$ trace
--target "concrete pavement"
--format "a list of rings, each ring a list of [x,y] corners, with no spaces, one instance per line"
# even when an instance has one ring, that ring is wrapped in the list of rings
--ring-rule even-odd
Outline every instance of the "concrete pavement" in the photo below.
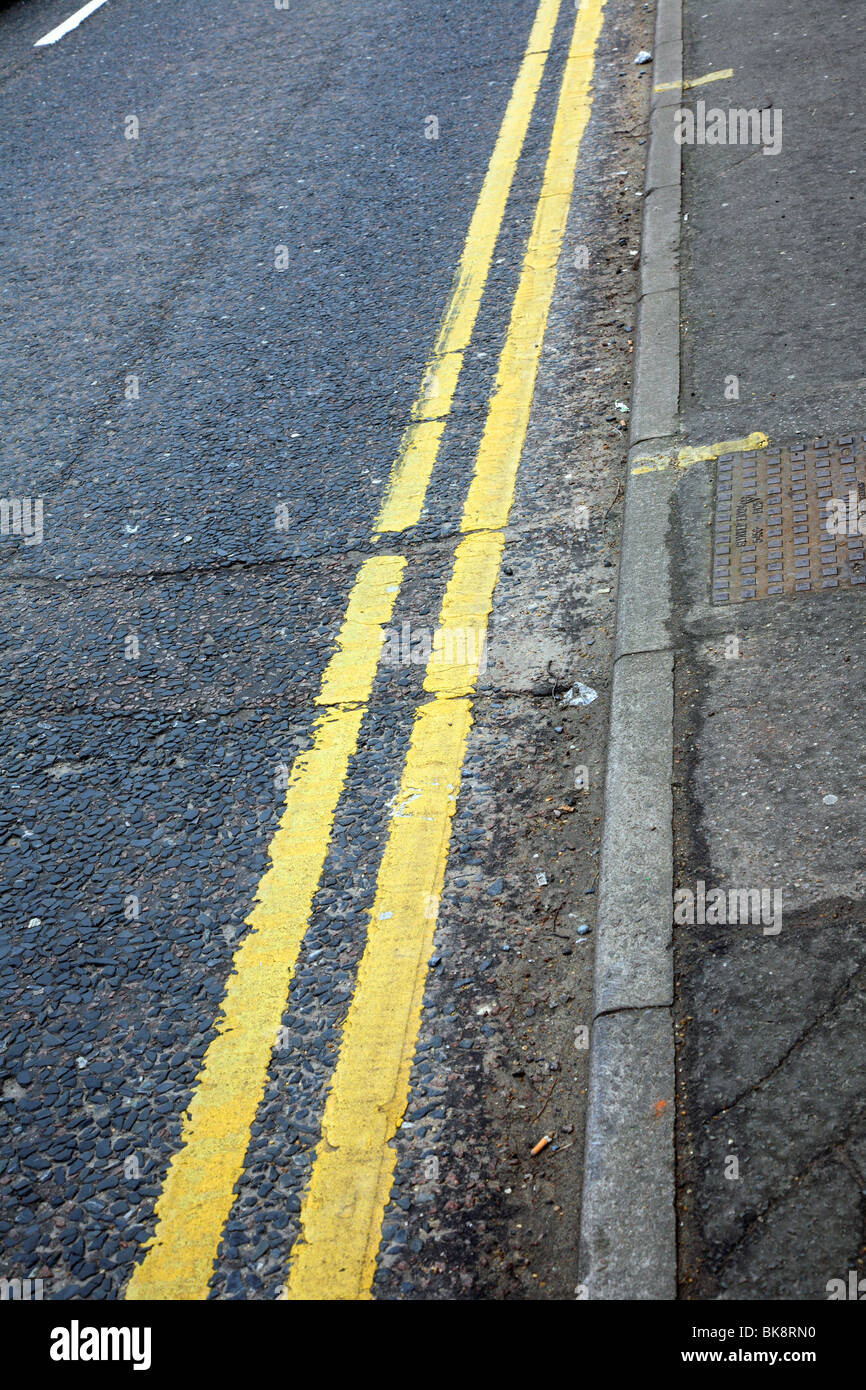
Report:
[[[591,1298],[835,1300],[863,1275],[863,838],[858,668],[862,661],[863,553],[857,506],[866,486],[862,401],[862,190],[856,159],[863,117],[851,98],[864,39],[862,18],[839,4],[817,15],[799,3],[723,4],[706,13],[689,1],[659,7],[635,390],[618,619],[594,1008],[605,1038],[593,1068],[584,1197],[583,1272]]]
[[[688,443],[765,431],[767,470],[781,448],[781,487],[795,509],[773,530],[773,483],[757,487],[767,518],[760,547],[784,529],[786,592],[735,604],[708,604],[705,586],[713,510],[718,528],[725,468],[688,470],[675,497],[671,536],[678,631],[676,760],[676,881],[776,889],[783,905],[781,929],[687,926],[675,932],[680,1093],[679,1187],[681,1288],[688,1297],[825,1299],[829,1281],[863,1270],[866,1102],[863,1037],[864,866],[863,735],[858,709],[864,656],[862,603],[854,538],[832,536],[821,459],[852,459],[851,475],[863,479],[866,460],[862,402],[864,285],[861,244],[866,208],[856,156],[863,143],[863,113],[850,98],[866,39],[863,15],[837,4],[815,13],[795,0],[784,5],[718,6],[707,17],[686,5],[685,64],[691,74],[732,66],[735,77],[706,90],[707,105],[770,108],[783,113],[781,150],[684,147],[683,314],[683,434]],[[794,580],[797,553],[788,550],[789,535],[810,539],[802,580]],[[739,399],[725,399],[725,378],[738,377]],[[832,496],[848,488],[834,462]]]

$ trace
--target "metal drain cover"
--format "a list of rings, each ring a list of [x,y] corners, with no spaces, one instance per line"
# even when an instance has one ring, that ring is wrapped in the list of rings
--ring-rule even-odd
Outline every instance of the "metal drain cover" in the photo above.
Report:
[[[712,588],[712,602],[718,604],[866,584],[864,537],[857,531],[859,502],[866,498],[866,435],[719,456],[717,461]],[[866,531],[866,502],[862,524]]]

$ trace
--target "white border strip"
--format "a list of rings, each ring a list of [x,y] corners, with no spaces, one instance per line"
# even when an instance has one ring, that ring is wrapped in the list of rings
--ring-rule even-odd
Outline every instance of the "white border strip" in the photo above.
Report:
[[[90,15],[104,4],[107,0],[88,0],[90,1],[66,20],[35,43],[34,47],[46,46],[55,43],[72,30],[76,28]]]

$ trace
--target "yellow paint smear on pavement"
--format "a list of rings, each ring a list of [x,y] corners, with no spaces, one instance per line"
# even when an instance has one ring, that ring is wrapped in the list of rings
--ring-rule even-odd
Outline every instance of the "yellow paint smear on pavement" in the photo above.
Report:
[[[702,446],[687,446],[675,452],[635,457],[631,471],[634,476],[667,470],[673,467],[684,469],[696,463],[715,459],[724,454],[750,451],[766,448],[769,443],[769,437],[765,432],[756,431],[745,437]]]
[[[674,82],[667,82],[659,84],[654,87],[654,92],[659,93],[666,91],[680,89],[684,91],[718,81],[725,80],[733,77],[735,71],[731,68],[715,71],[698,78],[685,80],[680,83]]]

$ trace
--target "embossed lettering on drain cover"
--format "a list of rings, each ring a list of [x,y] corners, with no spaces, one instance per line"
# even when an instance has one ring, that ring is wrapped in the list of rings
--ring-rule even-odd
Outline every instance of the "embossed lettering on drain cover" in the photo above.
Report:
[[[866,526],[866,434],[722,456],[717,460],[712,596],[716,604],[866,584],[864,537],[857,529],[859,501],[864,501],[864,530]]]

